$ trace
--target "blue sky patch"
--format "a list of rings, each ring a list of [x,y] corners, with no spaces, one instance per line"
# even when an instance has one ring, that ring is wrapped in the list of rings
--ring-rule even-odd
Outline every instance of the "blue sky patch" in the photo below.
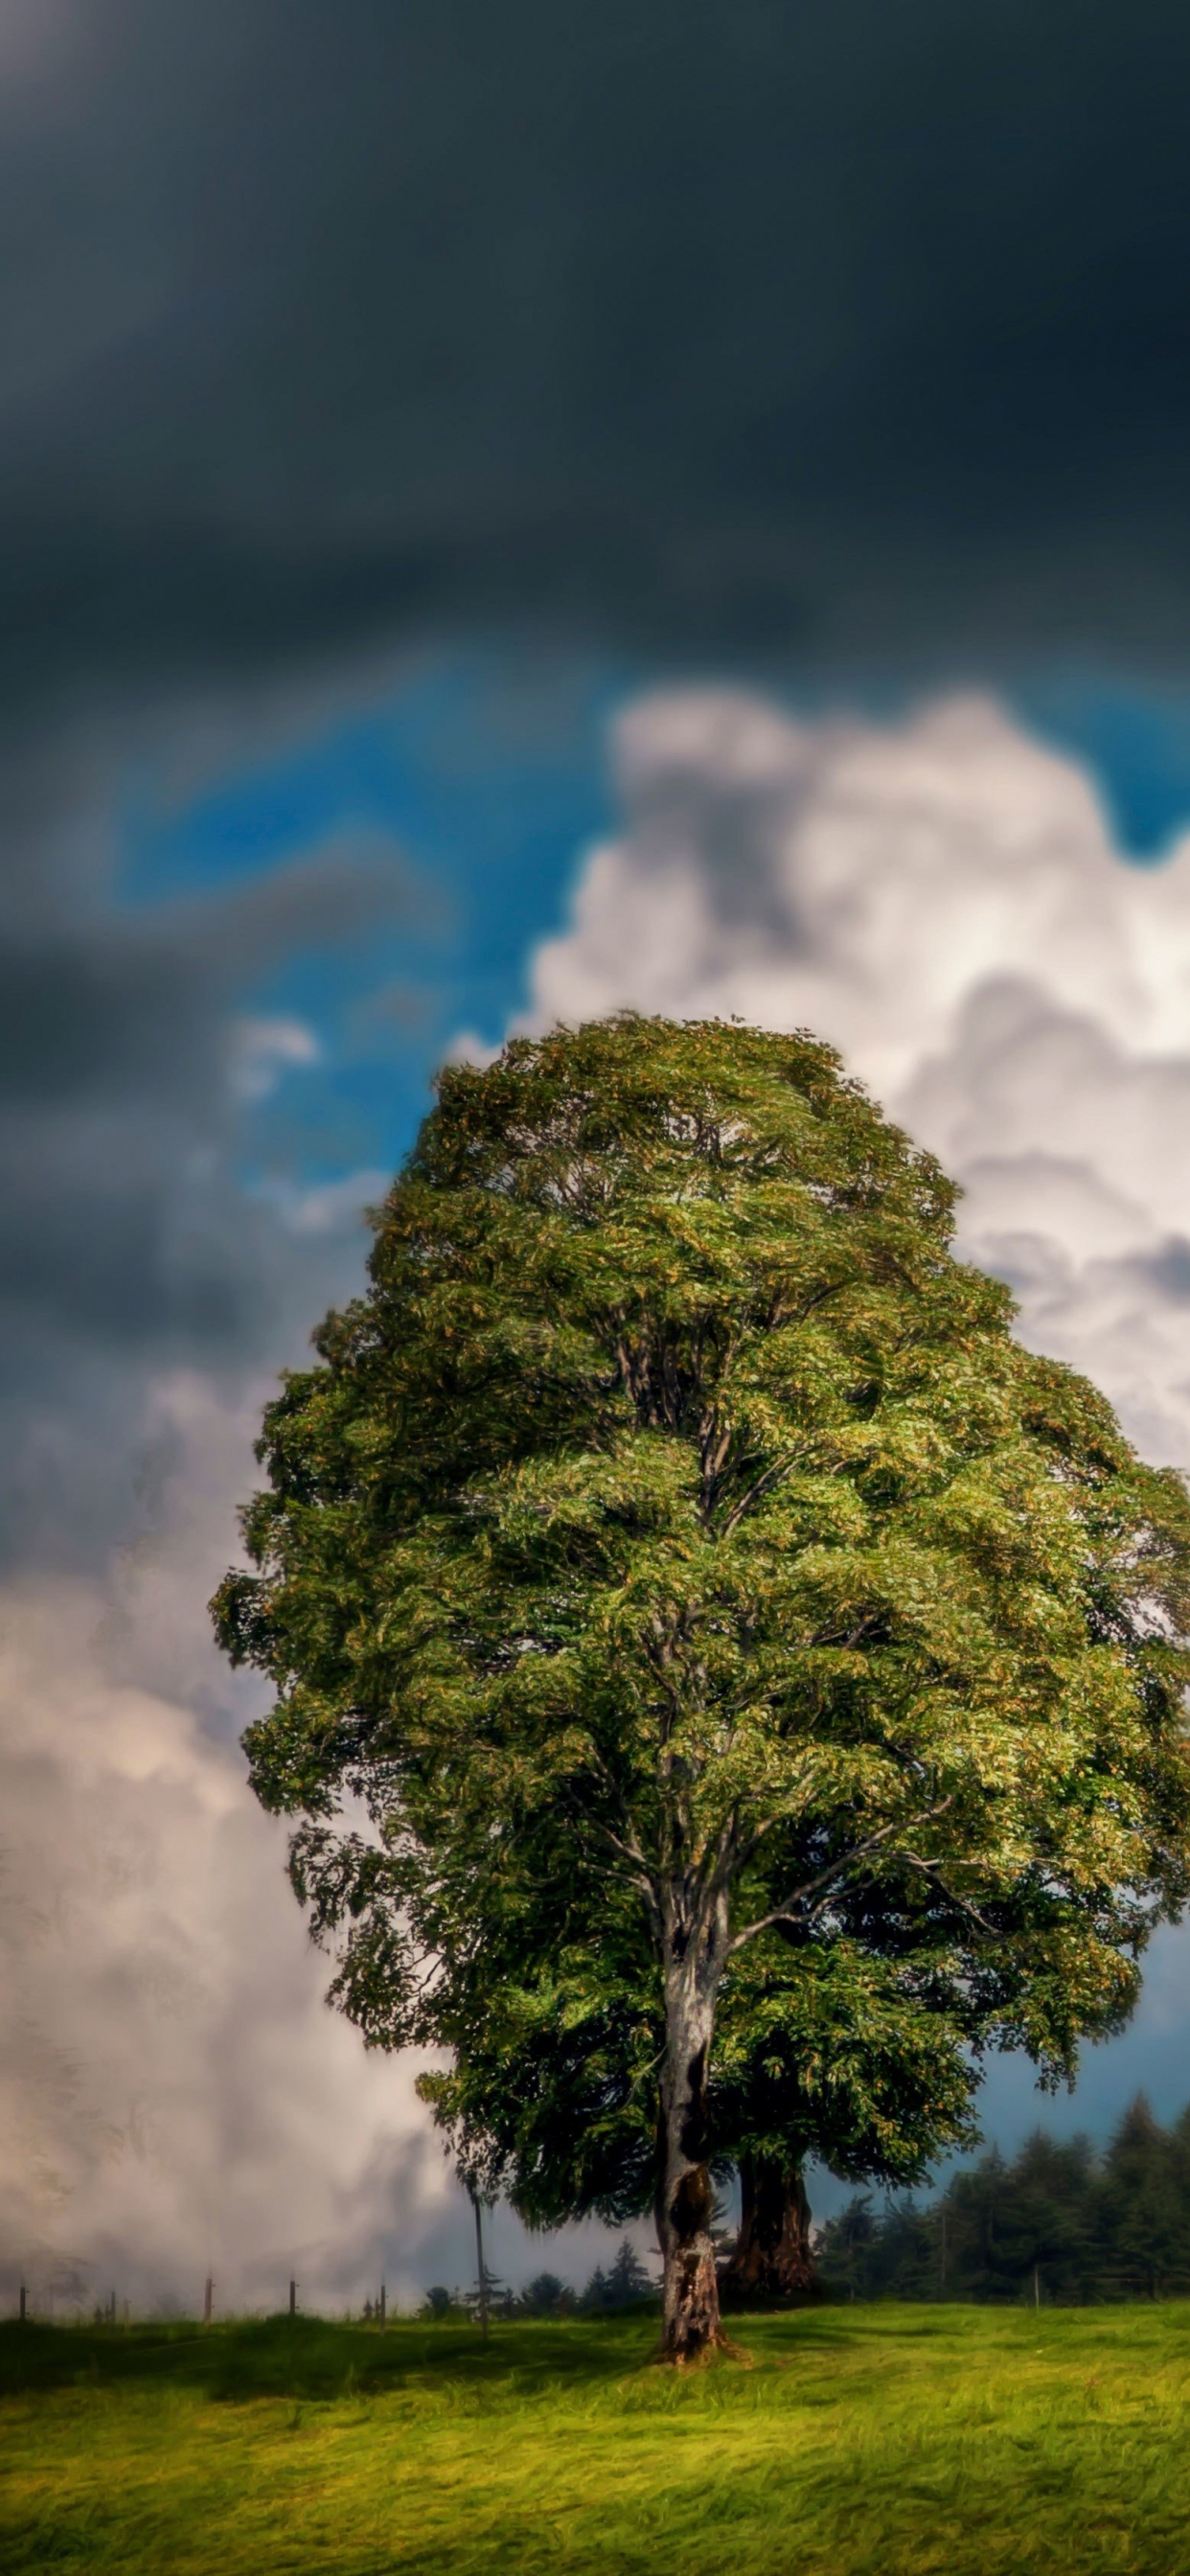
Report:
[[[428,667],[318,736],[248,766],[175,808],[157,801],[143,779],[125,812],[122,899],[155,905],[254,878],[330,847],[397,856],[406,869],[413,899],[392,927],[322,953],[295,954],[265,985],[244,996],[247,1009],[301,1017],[321,1041],[318,1064],[286,1072],[279,1092],[249,1115],[248,1161],[322,1180],[353,1166],[396,1164],[425,1106],[430,1075],[453,1037],[463,1028],[494,1045],[527,997],[527,967],[535,944],[563,924],[570,890],[586,851],[607,822],[606,731],[609,714],[628,684],[605,667],[511,671],[478,654]]]
[[[122,898],[150,906],[256,878],[330,847],[400,858],[412,896],[398,921],[326,951],[299,953],[243,1000],[250,1011],[301,1018],[319,1039],[318,1061],[286,1067],[274,1092],[245,1112],[245,1171],[315,1184],[356,1168],[393,1168],[412,1140],[435,1065],[461,1029],[495,1045],[527,996],[527,971],[534,946],[563,925],[572,888],[588,847],[610,823],[606,730],[613,710],[640,685],[641,675],[597,661],[521,662],[479,650],[423,663],[373,700],[175,803],[142,778],[124,808]],[[1030,730],[1083,762],[1095,779],[1121,852],[1138,863],[1154,864],[1190,818],[1190,696],[1092,675],[1044,675],[1015,687],[1009,701]],[[886,701],[870,711],[886,721],[894,711]]]

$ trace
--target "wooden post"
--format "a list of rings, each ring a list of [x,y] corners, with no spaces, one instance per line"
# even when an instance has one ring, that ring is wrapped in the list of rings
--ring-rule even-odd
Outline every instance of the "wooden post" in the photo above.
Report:
[[[19,2320],[23,2325],[27,2320],[27,2297],[26,2286],[22,2281],[19,2291]]]
[[[206,2276],[204,2288],[203,2313],[202,2321],[205,2327],[212,2323],[213,2296],[213,2289],[214,2285],[212,2276]]]
[[[1040,2302],[1039,2295],[1039,2271],[1038,2266],[1035,2262],[1033,2269],[1034,2303],[1035,2310],[1039,2309]]]
[[[386,2324],[386,2283],[382,2280],[380,2291],[378,2309],[379,2323],[381,2330],[385,2330]]]
[[[296,2294],[297,2284],[295,2279],[291,2278],[289,2284],[289,2315],[293,2318],[296,2314]]]
[[[479,2292],[479,2312],[482,2336],[486,2342],[488,2332],[488,2286],[483,2244],[481,2203],[477,2194],[471,2193],[476,2232]]]
[[[114,2289],[110,2292],[109,2305],[109,2319],[114,2328],[117,2315],[117,2304],[116,2293]]]

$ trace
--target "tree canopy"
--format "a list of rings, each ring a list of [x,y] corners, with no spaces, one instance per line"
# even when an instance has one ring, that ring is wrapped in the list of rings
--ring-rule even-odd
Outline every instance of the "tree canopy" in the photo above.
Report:
[[[1025,2047],[1049,2082],[1071,2071],[1080,2034],[1116,2028],[1131,2008],[1147,1934],[1186,1900],[1190,1789],[1185,1730],[1190,1511],[1180,1479],[1141,1464],[1093,1387],[1014,1340],[1009,1292],[953,1257],[954,1188],[812,1037],[623,1017],[510,1045],[490,1068],[448,1067],[417,1146],[377,1218],[367,1293],[319,1328],[316,1366],[289,1378],[264,1419],[267,1484],[243,1515],[250,1568],[229,1574],[215,1604],[223,1644],[271,1675],[277,1703],[245,1736],[257,1795],[297,1819],[291,1871],[318,1935],[341,1944],[337,1997],[383,2045],[460,2044],[458,2063],[550,2030],[575,2033],[572,2204],[625,2212],[653,2189],[665,2267],[665,2349],[690,2357],[718,2334],[711,2214],[714,2125],[767,2017],[774,2121],[831,2081],[813,2066],[815,1996],[836,2030],[865,2008],[952,2044]],[[637,2111],[614,2099],[601,2134],[599,2047],[613,2095],[631,2068]],[[622,2193],[608,2183],[635,2120],[636,2160]]]

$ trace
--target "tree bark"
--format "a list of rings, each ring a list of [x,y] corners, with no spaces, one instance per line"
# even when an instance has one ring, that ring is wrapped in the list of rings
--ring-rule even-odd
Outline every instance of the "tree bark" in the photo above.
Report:
[[[662,2353],[666,2360],[681,2366],[697,2360],[722,2341],[716,2261],[711,2233],[715,2192],[706,2159],[706,2101],[715,1994],[720,1971],[721,1927],[713,1927],[711,1934],[666,1946],[666,2051],[661,2084],[660,2168],[656,2221],[664,2268]]]
[[[813,2295],[816,2286],[810,2239],[810,2210],[800,2166],[771,2159],[747,2156],[740,2159],[742,2214],[736,2246],[723,2275],[723,2290],[734,2300],[780,2301]]]

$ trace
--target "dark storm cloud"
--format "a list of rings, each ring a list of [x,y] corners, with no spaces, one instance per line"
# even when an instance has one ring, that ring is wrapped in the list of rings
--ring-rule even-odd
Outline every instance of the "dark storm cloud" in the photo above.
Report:
[[[75,0],[35,78],[22,51],[7,84],[0,217],[8,244],[0,306],[6,393],[0,425],[0,541],[8,593],[1,672],[10,695],[50,686],[66,671],[135,671],[275,656],[362,634],[527,613],[632,641],[821,655],[1034,647],[1063,638],[1165,646],[1186,640],[1187,503],[1190,17],[1164,0],[1096,10],[1081,0],[798,0],[500,0]]]
[[[798,0],[573,0],[41,0],[0,0],[0,1313],[21,1400],[68,1371],[57,1346],[131,1355],[240,1353],[267,1331],[287,1258],[274,1221],[235,1186],[227,1051],[235,996],[297,946],[316,946],[376,894],[337,857],[213,905],[142,920],[104,908],[95,825],[141,710],[181,724],[212,677],[224,710],[296,655],[346,667],[372,637],[426,635],[513,616],[633,646],[875,660],[1036,647],[1063,634],[1156,644],[1185,634],[1190,527],[1182,463],[1190,411],[1190,195],[1182,144],[1190,93],[1190,19],[1148,0],[1125,13],[1019,0]],[[739,899],[728,830],[721,904]],[[100,751],[76,755],[81,707]]]
[[[240,1166],[252,1132],[244,1082],[267,1089],[270,1064],[294,1059],[295,1029],[244,1019],[253,990],[304,951],[323,953],[420,918],[417,888],[395,853],[336,846],[241,886],[145,908],[113,901],[93,812],[101,782],[85,766],[55,803],[45,760],[12,758],[5,778],[11,812],[25,815],[40,867],[22,868],[20,834],[0,894],[0,1436],[5,1456],[0,1551],[69,1558],[109,1547],[139,1440],[145,1390],[164,1367],[200,1367],[226,1376],[302,1353],[310,1321],[359,1266],[352,1206],[326,1228],[294,1232],[274,1203],[246,1188]]]
[[[294,953],[340,942],[380,919],[414,909],[411,889],[399,866],[370,865],[337,848],[233,892],[193,902],[175,902],[148,916],[116,909],[96,921],[19,923],[6,929],[0,911],[0,1104],[27,1106],[85,1100],[93,1111],[146,1096],[155,1103],[205,1100],[209,1107],[227,1088],[228,1010],[235,995]]]

